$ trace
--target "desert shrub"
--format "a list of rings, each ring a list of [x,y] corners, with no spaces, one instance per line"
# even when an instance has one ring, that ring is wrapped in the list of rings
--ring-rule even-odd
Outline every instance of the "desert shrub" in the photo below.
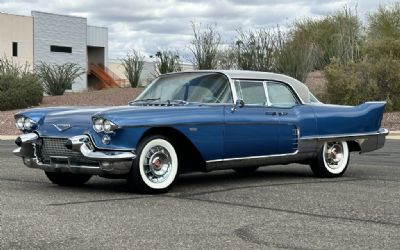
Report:
[[[374,13],[370,14],[368,21],[366,40],[363,46],[363,55],[362,60],[345,65],[339,60],[335,60],[332,64],[327,67],[326,74],[328,80],[326,97],[328,102],[343,104],[356,104],[368,100],[387,100],[386,111],[400,110],[400,70],[400,2],[391,6],[381,7]]]
[[[278,33],[280,38],[277,41],[277,48],[275,49],[274,58],[275,58],[274,71],[276,72],[285,74],[297,79],[300,81],[304,81],[308,74],[308,73],[312,71],[315,66],[316,62],[316,49],[313,43],[311,43],[305,38],[300,38],[298,35],[295,40],[289,35],[288,37],[284,37],[283,33]]]
[[[322,69],[330,63],[332,58],[335,58],[344,64],[350,61],[357,61],[360,57],[360,48],[362,44],[362,28],[360,19],[355,10],[346,7],[341,10],[317,20],[315,19],[303,19],[295,23],[291,30],[293,40],[300,40],[299,42],[307,40],[307,43],[315,45],[316,51],[316,57],[317,61],[315,65],[315,69]]]
[[[38,78],[35,74],[29,73],[27,65],[22,67],[12,63],[6,59],[0,59],[0,110],[7,110],[25,108],[38,105],[42,101],[43,97],[43,89]]]
[[[84,70],[75,63],[67,63],[59,65],[57,64],[51,64],[42,62],[35,66],[35,71],[38,76],[42,82],[44,90],[46,94],[54,96],[59,95],[63,95],[66,90],[72,88],[72,85],[76,78],[80,77],[80,75],[84,74]]]
[[[218,60],[217,56],[219,49],[220,51],[221,38],[220,34],[217,30],[216,25],[208,25],[205,27],[200,24],[192,23],[193,39],[189,48],[192,53],[193,57],[191,59],[192,63],[196,66],[197,69],[213,69],[217,68],[218,64]]]
[[[367,100],[374,100],[377,90],[377,84],[373,79],[373,75],[369,70],[369,65],[365,62],[356,63],[350,62],[347,66],[343,66],[338,60],[333,59],[330,65],[326,67],[325,74],[327,80],[326,95],[325,93],[326,102],[337,104],[356,105]]]
[[[377,60],[371,60],[365,59],[357,63],[352,62],[345,66],[334,60],[326,69],[327,84],[326,101],[330,103],[356,105],[366,101],[375,101],[383,100],[387,101],[386,111],[400,110],[400,96],[397,94],[400,93],[400,73],[398,69],[400,68],[400,60],[395,60],[389,57],[383,57]]]
[[[181,68],[179,60],[179,53],[168,50],[164,50],[162,51],[158,51],[155,55],[156,59],[155,68],[156,75],[164,74],[166,73],[173,72],[177,72],[181,71]]]
[[[276,30],[259,29],[254,31],[250,30],[248,31],[238,30],[237,40],[235,44],[236,46],[237,64],[238,68],[244,70],[267,71],[272,71],[274,62],[274,51],[277,45],[277,40],[278,38]]]
[[[144,57],[139,51],[133,50],[132,49],[132,53],[127,53],[126,57],[121,59],[121,62],[124,68],[124,73],[130,84],[132,88],[134,88],[138,87],[140,79],[140,76],[144,66]]]

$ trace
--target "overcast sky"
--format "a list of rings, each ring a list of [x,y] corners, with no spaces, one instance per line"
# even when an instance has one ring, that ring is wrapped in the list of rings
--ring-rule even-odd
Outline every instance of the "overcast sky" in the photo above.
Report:
[[[347,6],[353,8],[357,6],[358,14],[363,18],[381,4],[387,4],[393,2],[384,0],[304,0],[298,1],[288,0],[165,0],[56,0],[0,0],[0,11],[12,14],[30,15],[31,10],[35,10],[54,13],[82,16],[88,18],[88,24],[109,27],[109,58],[118,58],[125,55],[128,50],[137,49],[148,55],[154,54],[157,50],[166,49],[178,50],[183,54],[187,53],[187,46],[192,38],[191,21],[207,24],[217,24],[222,36],[223,41],[230,42],[235,34],[235,30],[240,27],[244,29],[265,28],[280,26],[285,27],[294,20],[306,17],[316,18]]]

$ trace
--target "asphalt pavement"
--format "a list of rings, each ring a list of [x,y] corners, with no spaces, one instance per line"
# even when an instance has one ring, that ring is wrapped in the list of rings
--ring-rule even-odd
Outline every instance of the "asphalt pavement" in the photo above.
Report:
[[[295,164],[284,166],[273,166],[261,168],[253,175],[241,176],[230,170],[217,172],[182,175],[174,188],[168,194],[151,196],[128,193],[124,180],[109,180],[94,176],[87,185],[78,188],[62,187],[50,183],[42,171],[26,168],[19,159],[11,154],[14,144],[9,141],[0,141],[0,249],[280,249],[400,249],[400,140],[388,140],[383,149],[363,155],[352,154],[348,171],[342,178],[330,179],[314,178],[308,166]]]

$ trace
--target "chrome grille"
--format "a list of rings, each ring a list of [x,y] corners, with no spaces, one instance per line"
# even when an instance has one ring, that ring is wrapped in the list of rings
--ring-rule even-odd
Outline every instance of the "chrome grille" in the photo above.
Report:
[[[66,159],[67,161],[79,163],[85,163],[92,164],[97,162],[86,159],[80,152],[73,151],[65,147],[65,142],[66,144],[67,139],[63,138],[42,138],[42,141],[38,148],[38,156],[43,163],[49,163],[51,160],[51,158],[56,158],[58,157]]]

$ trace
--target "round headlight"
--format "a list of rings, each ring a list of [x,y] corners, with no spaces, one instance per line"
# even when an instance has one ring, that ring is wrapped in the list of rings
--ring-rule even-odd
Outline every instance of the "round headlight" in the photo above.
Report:
[[[114,130],[115,126],[115,124],[108,120],[106,120],[103,122],[103,126],[104,132],[108,133]]]
[[[31,130],[34,125],[34,121],[28,118],[26,118],[24,122],[24,128],[27,130]]]
[[[25,119],[24,117],[19,117],[16,121],[16,126],[19,130],[23,130],[24,129],[24,125]]]
[[[100,132],[103,131],[103,121],[105,121],[101,118],[96,119],[94,120],[94,124],[93,127],[96,132]]]

